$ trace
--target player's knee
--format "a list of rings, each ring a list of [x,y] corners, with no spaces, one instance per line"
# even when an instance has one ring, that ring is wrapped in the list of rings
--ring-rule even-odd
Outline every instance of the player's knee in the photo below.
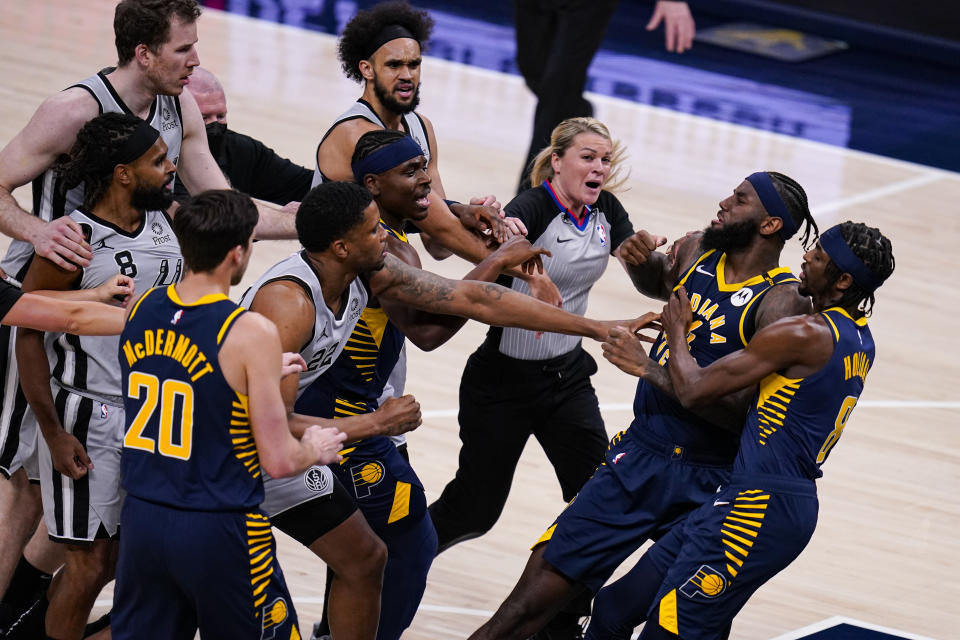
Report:
[[[66,564],[76,583],[84,588],[98,592],[104,586],[114,578],[114,566],[108,554],[99,553],[94,549],[79,551],[75,546],[67,556]]]
[[[353,561],[335,571],[339,578],[352,582],[362,582],[367,583],[374,582],[381,584],[388,556],[387,547],[379,537],[372,535],[363,540],[359,541],[353,552]]]

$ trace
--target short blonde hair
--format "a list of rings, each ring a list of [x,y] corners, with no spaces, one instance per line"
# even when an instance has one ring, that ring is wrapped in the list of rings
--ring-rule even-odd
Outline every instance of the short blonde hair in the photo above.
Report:
[[[614,192],[620,190],[629,175],[629,171],[623,172],[623,161],[626,157],[625,151],[619,141],[613,140],[607,127],[597,119],[590,117],[575,117],[563,121],[552,130],[550,145],[541,150],[533,160],[530,176],[531,186],[535,187],[555,176],[551,161],[553,154],[562,157],[577,135],[584,133],[593,133],[606,139],[612,143],[611,171],[603,186],[604,190]]]

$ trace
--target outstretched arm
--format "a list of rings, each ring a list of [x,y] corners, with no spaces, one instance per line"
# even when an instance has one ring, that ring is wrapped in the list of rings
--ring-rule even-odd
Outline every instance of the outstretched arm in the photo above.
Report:
[[[2,320],[3,325],[25,327],[41,331],[68,333],[78,335],[117,335],[122,331],[124,319],[124,309],[96,302],[61,300],[50,296],[28,293],[23,295]]]
[[[715,401],[725,395],[755,385],[771,373],[782,371],[789,377],[803,377],[821,368],[829,360],[834,346],[827,327],[813,316],[796,316],[783,319],[757,332],[746,348],[727,355],[704,368],[700,367],[689,351],[686,341],[687,328],[692,320],[689,300],[681,287],[664,308],[663,321],[671,354],[669,371],[676,396],[685,407],[693,407]]]
[[[689,233],[675,242],[665,254],[656,250],[667,242],[666,237],[653,235],[644,230],[639,230],[632,236],[623,241],[616,251],[617,255],[637,290],[648,297],[665,301],[685,268],[692,262],[699,244],[699,233]]]
[[[455,281],[411,267],[388,254],[384,268],[370,275],[370,285],[375,295],[381,300],[388,299],[436,313],[459,315],[491,325],[584,336],[602,340],[607,334],[607,324],[572,314],[524,295],[513,292],[499,285],[469,281]]]

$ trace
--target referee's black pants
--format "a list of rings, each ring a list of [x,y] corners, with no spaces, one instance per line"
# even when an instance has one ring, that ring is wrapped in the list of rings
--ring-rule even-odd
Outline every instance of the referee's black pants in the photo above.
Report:
[[[538,152],[549,144],[551,131],[566,118],[594,115],[592,107],[583,96],[589,66],[601,43],[608,25],[619,0],[514,0],[517,54],[517,66],[527,85],[537,98],[532,137],[521,179],[520,191],[529,186],[529,165]]]
[[[564,501],[570,501],[590,477],[603,459],[607,444],[607,437],[590,376],[598,370],[594,359],[579,346],[568,354],[550,360],[534,361],[517,360],[501,354],[493,343],[484,343],[468,360],[461,380],[459,416],[461,446],[458,471],[441,495],[429,508],[438,536],[438,553],[459,542],[481,536],[494,525],[504,508],[517,464],[528,438],[532,435],[538,440],[556,472]]]

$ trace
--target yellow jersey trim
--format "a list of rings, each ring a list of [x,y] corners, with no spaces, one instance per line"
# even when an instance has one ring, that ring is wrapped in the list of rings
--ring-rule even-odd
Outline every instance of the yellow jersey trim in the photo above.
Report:
[[[839,331],[836,325],[830,317],[826,314],[822,314],[822,316],[827,322],[834,334],[836,340],[838,341],[840,337],[839,335]]]
[[[679,636],[676,589],[673,589],[664,596],[660,601],[658,622],[662,628],[674,634]]]
[[[135,304],[128,317],[127,318],[127,322],[131,321],[138,310],[141,303],[145,300],[148,295],[153,292],[156,288],[154,287],[145,292]]]
[[[245,310],[244,308],[238,306],[224,321],[218,333],[216,341],[218,345],[222,342],[223,338],[237,316]]]
[[[409,515],[409,511],[411,492],[411,484],[407,482],[397,482],[395,492],[393,503],[387,522],[389,524],[400,520]]]
[[[789,268],[785,267],[778,267],[763,274],[755,276],[745,281],[736,283],[727,283],[724,276],[726,257],[725,253],[718,262],[716,272],[717,286],[720,291],[729,292],[734,292],[745,287],[749,287],[759,284],[768,278],[772,279],[776,276],[782,274],[791,274]]]
[[[694,271],[698,265],[702,263],[706,258],[715,253],[716,249],[711,249],[703,254],[692,264],[684,275],[673,289],[675,292],[679,287],[684,285],[689,277]]]
[[[854,319],[846,310],[838,306],[826,309],[823,313],[831,311],[835,311],[848,318],[858,326],[862,327],[867,325],[867,320],[866,315],[858,319]]]
[[[205,295],[193,303],[186,303],[181,300],[175,289],[175,285],[172,284],[167,287],[167,294],[171,301],[180,306],[187,307],[193,307],[216,302],[223,300],[229,300],[228,296],[221,293]]]

